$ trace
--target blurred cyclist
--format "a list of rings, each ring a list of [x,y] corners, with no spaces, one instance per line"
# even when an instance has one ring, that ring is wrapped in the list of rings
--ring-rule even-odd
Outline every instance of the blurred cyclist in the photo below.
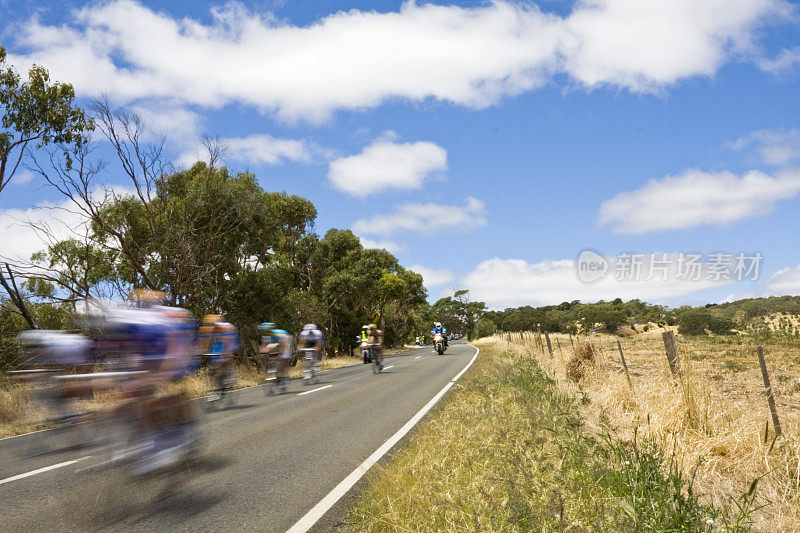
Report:
[[[380,370],[384,369],[383,368],[383,331],[377,328],[376,324],[372,323],[367,326],[364,334],[374,349],[375,354],[378,358]]]
[[[121,458],[129,456],[136,458],[135,474],[144,474],[173,465],[181,461],[196,448],[199,442],[198,414],[185,393],[166,393],[160,386],[170,380],[185,376],[190,371],[194,346],[194,318],[187,310],[159,305],[161,298],[158,293],[147,291],[134,295],[139,307],[113,312],[109,328],[131,369],[143,373],[122,387],[132,401],[120,409],[119,414],[126,420],[125,412],[132,414],[133,447],[121,454]]]
[[[92,343],[85,335],[69,334],[55,330],[26,330],[17,337],[25,358],[19,366],[23,369],[12,373],[16,379],[36,384],[31,389],[31,394],[44,406],[49,410],[53,420],[65,423],[72,421],[79,421],[83,415],[72,402],[73,398],[83,396],[91,391],[90,385],[65,379],[52,379],[56,376],[67,377],[77,372],[91,371],[92,363],[90,356],[92,349]]]
[[[284,330],[276,328],[274,324],[266,322],[261,324],[258,329],[262,332],[262,341],[258,351],[263,355],[275,360],[276,376],[276,383],[277,387],[285,391],[288,387],[288,381],[287,372],[293,350],[293,345],[291,335]]]
[[[233,357],[239,346],[239,338],[237,328],[229,323],[224,321],[221,315],[209,314],[204,317],[203,325],[200,329],[200,338],[204,351],[209,357],[209,367],[215,389],[213,394],[209,396],[208,401],[214,401],[219,399],[233,387],[235,380],[233,368]]]
[[[305,325],[300,335],[300,348],[309,348],[313,349],[312,355],[312,359],[305,364],[311,364],[306,370],[306,374],[308,378],[313,378],[322,359],[323,353],[323,333],[313,324],[310,323]]]

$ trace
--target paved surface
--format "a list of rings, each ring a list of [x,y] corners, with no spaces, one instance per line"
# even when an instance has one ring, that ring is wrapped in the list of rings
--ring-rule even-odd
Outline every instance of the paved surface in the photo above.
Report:
[[[81,531],[96,529],[208,531],[235,530],[286,531],[412,417],[469,363],[477,349],[465,344],[452,343],[446,355],[438,356],[428,347],[397,354],[386,359],[384,373],[374,376],[369,365],[346,367],[324,373],[317,384],[306,387],[300,381],[293,381],[287,394],[267,397],[262,387],[237,391],[235,405],[206,414],[203,425],[208,442],[199,459],[191,464],[190,474],[134,481],[121,470],[85,471],[95,457],[15,479],[19,476],[78,459],[92,451],[71,450],[22,459],[19,453],[44,435],[38,434],[0,441],[0,531]],[[329,529],[335,522],[333,515],[343,513],[342,502],[320,521],[316,529]],[[364,485],[360,482],[345,500]]]

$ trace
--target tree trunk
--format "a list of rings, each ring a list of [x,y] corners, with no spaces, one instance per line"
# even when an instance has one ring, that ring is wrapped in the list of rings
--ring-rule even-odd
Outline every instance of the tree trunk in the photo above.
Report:
[[[18,309],[21,315],[29,325],[31,329],[40,329],[38,324],[29,312],[21,295],[14,279],[13,274],[7,262],[5,265],[9,276],[10,284],[6,280],[1,271],[0,272],[0,283],[4,288],[8,294],[12,302]]]

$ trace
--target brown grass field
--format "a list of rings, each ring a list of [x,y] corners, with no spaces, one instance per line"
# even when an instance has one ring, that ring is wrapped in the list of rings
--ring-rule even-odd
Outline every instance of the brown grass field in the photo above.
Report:
[[[757,340],[747,335],[724,337],[676,337],[683,373],[672,377],[659,330],[625,338],[594,334],[590,338],[596,356],[594,364],[589,363],[582,379],[577,383],[568,377],[573,352],[571,342],[585,341],[587,337],[550,334],[554,352],[552,357],[537,341],[533,333],[512,338],[510,346],[536,358],[541,368],[556,381],[560,389],[576,397],[586,397],[584,415],[597,431],[614,433],[625,438],[633,435],[634,430],[663,444],[668,456],[675,456],[686,472],[696,471],[695,490],[717,507],[735,507],[757,479],[756,495],[751,514],[754,529],[764,531],[788,531],[800,529],[800,342],[787,337],[763,346],[783,432],[781,437],[775,437],[756,351]],[[616,341],[621,341],[634,389],[627,384]],[[506,334],[494,337],[502,344],[509,344]]]

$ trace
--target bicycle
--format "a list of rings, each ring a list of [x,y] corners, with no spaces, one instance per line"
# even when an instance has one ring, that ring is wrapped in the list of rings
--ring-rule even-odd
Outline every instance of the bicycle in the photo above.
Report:
[[[300,350],[304,356],[304,381],[307,385],[313,383],[317,378],[319,370],[320,362],[316,356],[316,348],[301,348]]]
[[[372,369],[374,374],[378,374],[382,372],[384,366],[381,360],[380,355],[380,351],[379,345],[375,344],[370,345],[371,359],[373,364]]]
[[[213,362],[210,370],[211,376],[211,380],[215,387],[214,391],[206,400],[209,404],[213,404],[226,398],[229,406],[234,403],[234,396],[230,393],[234,390],[237,379],[235,371],[230,363],[220,362]]]

